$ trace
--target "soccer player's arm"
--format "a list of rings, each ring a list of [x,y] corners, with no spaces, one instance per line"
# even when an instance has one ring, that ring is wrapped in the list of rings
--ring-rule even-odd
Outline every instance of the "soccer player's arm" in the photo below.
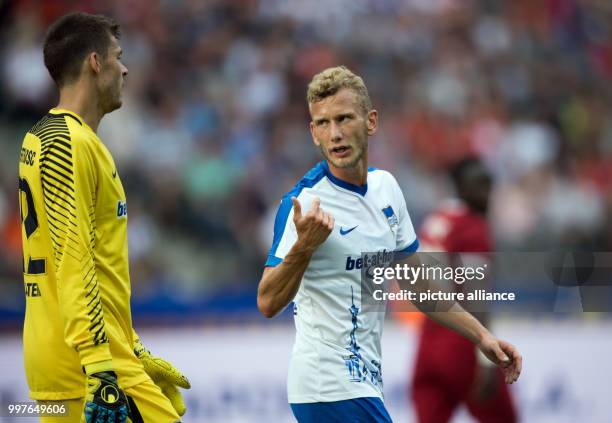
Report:
[[[315,251],[328,237],[334,227],[334,217],[320,209],[320,200],[315,197],[312,201],[312,205],[307,213],[302,214],[302,205],[296,197],[284,197],[280,204],[275,221],[273,243],[268,256],[263,274],[258,287],[257,305],[261,313],[268,318],[274,317],[290,303],[298,292],[303,276]]]
[[[40,164],[41,181],[45,213],[49,227],[56,278],[59,309],[64,328],[64,336],[66,343],[78,352],[83,369],[87,375],[87,388],[84,404],[84,421],[92,422],[105,415],[116,421],[125,421],[128,415],[128,405],[127,398],[118,384],[107,337],[102,300],[95,265],[94,249],[95,237],[95,198],[97,185],[95,160],[86,140],[73,135],[70,140],[59,137],[43,146]],[[104,392],[113,392],[117,395],[107,396]]]
[[[94,259],[95,203],[97,179],[95,159],[86,139],[73,135],[70,141],[59,138],[43,149],[40,165],[41,178],[45,211],[49,227],[57,284],[59,308],[64,328],[65,342],[78,352],[82,366],[88,375],[113,370],[113,365],[106,331],[103,306]]]
[[[438,300],[439,301],[418,302],[414,304],[418,309],[427,315],[427,317],[452,330],[474,343],[482,353],[492,362],[501,367],[504,374],[506,383],[513,383],[518,379],[522,368],[522,358],[519,352],[512,344],[497,338],[489,331],[471,314],[464,309],[456,301]],[[425,278],[417,281],[409,288],[418,295],[425,292],[429,289],[436,291],[435,283]],[[411,267],[418,268],[423,265],[418,255],[414,254],[401,261]]]
[[[430,318],[472,341],[489,360],[502,367],[505,377],[506,383],[512,383],[517,380],[520,374],[522,365],[522,357],[513,345],[505,341],[496,338],[473,316],[454,301],[438,301],[433,303],[425,303],[421,302],[415,303],[416,307]],[[418,248],[418,241],[409,215],[404,197],[398,184],[394,180],[395,184],[396,199],[399,206],[399,226],[396,240],[397,250],[405,254],[400,259],[403,263],[416,268],[421,267],[421,261],[418,254],[413,254]],[[431,287],[432,282],[426,279],[417,281],[409,288],[418,294],[425,292]]]

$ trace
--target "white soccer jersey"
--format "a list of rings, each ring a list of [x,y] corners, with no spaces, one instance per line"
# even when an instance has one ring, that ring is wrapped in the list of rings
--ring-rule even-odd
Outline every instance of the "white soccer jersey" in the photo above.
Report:
[[[328,402],[363,397],[382,397],[381,348],[380,343],[384,319],[384,312],[363,312],[361,305],[361,281],[362,253],[405,251],[414,252],[418,247],[418,241],[410,219],[402,192],[393,176],[387,171],[369,168],[366,185],[358,186],[342,181],[332,175],[325,160],[310,170],[282,200],[275,221],[273,243],[265,266],[276,266],[281,262],[298,237],[293,220],[292,196],[298,197],[304,214],[308,212],[315,197],[320,197],[322,210],[335,217],[335,226],[328,238],[314,253],[304,275],[298,292],[294,300],[296,335],[288,376],[288,398],[290,403]]]

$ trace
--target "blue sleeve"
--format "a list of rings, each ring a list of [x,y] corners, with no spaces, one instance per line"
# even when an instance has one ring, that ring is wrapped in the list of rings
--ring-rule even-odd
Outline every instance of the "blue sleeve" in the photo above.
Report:
[[[420,245],[418,239],[415,239],[413,242],[403,249],[401,250],[399,250],[399,252],[404,253],[413,253],[417,251]]]
[[[287,240],[289,234],[286,234],[288,226],[289,217],[292,213],[293,204],[289,196],[285,196],[281,201],[275,218],[273,240],[265,265],[266,267],[270,266],[274,267],[281,263],[288,249],[286,248]]]

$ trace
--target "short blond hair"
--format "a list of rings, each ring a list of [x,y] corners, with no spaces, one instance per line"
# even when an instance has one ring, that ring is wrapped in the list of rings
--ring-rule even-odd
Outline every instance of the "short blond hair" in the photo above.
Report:
[[[351,89],[357,95],[360,105],[365,113],[371,110],[372,106],[368,91],[362,78],[353,73],[346,66],[339,66],[328,68],[317,74],[313,78],[308,87],[306,98],[309,104],[320,101],[327,97],[334,95],[343,88]]]

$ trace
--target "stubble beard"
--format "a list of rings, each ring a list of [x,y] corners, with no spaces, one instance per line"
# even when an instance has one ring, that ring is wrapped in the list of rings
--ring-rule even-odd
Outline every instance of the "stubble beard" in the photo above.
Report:
[[[106,88],[102,90],[103,101],[102,102],[104,114],[108,114],[118,109],[122,106],[122,101],[123,81],[118,81],[114,80],[112,84],[108,84]]]
[[[121,87],[115,92],[109,92],[105,101],[105,105],[104,110],[106,114],[114,111],[118,109],[122,106],[122,102]]]
[[[327,151],[329,150],[321,145],[320,144],[319,148],[324,158],[331,163],[334,167],[342,169],[348,169],[356,167],[362,160],[364,156],[365,151],[367,148],[367,133],[365,136],[365,141],[359,142],[351,148],[353,154],[349,157],[345,158],[335,158]]]

